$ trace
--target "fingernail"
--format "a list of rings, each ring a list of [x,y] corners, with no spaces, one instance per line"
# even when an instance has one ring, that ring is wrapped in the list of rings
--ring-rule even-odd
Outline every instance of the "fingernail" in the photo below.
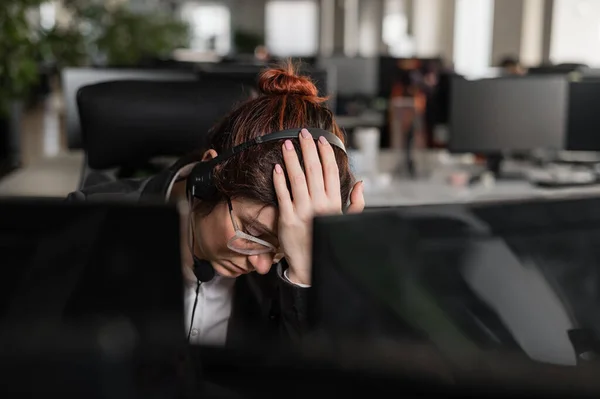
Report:
[[[283,172],[282,167],[278,164],[275,165],[275,170],[277,174],[282,174]]]
[[[328,142],[327,140],[324,136],[320,136],[319,139],[319,141],[320,143],[325,145],[329,143]]]
[[[305,139],[307,139],[312,138],[312,137],[307,129],[302,129],[301,132],[301,136]]]
[[[289,150],[293,150],[294,148],[294,147],[291,141],[290,140],[286,140],[284,144],[286,149]]]

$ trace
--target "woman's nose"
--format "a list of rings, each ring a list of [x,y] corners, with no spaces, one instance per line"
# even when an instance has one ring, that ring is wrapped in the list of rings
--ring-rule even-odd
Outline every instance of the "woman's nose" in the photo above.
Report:
[[[252,255],[247,258],[256,271],[260,274],[267,274],[270,270],[273,263],[273,254],[267,253],[268,254]]]

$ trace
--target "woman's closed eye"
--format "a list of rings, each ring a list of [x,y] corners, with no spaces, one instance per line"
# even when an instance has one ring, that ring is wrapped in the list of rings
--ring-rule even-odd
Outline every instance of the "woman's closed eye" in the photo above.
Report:
[[[244,230],[243,228],[244,233],[248,234],[254,237],[264,239],[265,235],[265,233],[259,230],[252,226],[244,226]]]
[[[245,224],[243,229],[244,233],[248,234],[254,237],[270,243],[276,247],[278,247],[279,243],[277,238],[268,232],[261,228],[250,223],[249,224]]]

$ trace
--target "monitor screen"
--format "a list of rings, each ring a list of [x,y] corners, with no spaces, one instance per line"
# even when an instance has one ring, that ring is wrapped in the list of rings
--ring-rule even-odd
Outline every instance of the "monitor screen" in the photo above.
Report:
[[[573,151],[600,151],[600,113],[598,112],[596,104],[600,104],[600,79],[596,78],[592,78],[577,82],[571,82],[569,85],[569,96],[568,117],[566,149]]]
[[[181,270],[179,232],[181,219],[175,208],[167,205],[147,205],[111,203],[67,203],[61,200],[19,199],[0,200],[0,251],[3,275],[0,281],[0,347],[0,370],[15,352],[23,355],[11,362],[22,369],[39,369],[39,364],[47,365],[46,376],[56,374],[58,378],[49,382],[55,384],[74,367],[63,367],[66,360],[80,365],[81,375],[102,370],[83,368],[104,367],[115,371],[121,366],[121,380],[110,379],[111,384],[121,382],[135,386],[147,394],[176,389],[177,363],[185,344],[183,312],[183,283]],[[62,391],[61,386],[44,386],[49,392]]]
[[[600,277],[600,198],[579,199],[414,207],[367,212],[360,215],[317,218],[314,225],[313,294],[310,304],[314,325],[338,337],[354,336],[366,344],[388,340],[429,342],[454,362],[471,362],[488,353],[502,353],[535,362],[572,366],[600,354],[600,318],[598,314]]]
[[[351,58],[343,56],[334,56],[330,57],[323,57],[319,59],[318,66],[324,69],[333,68],[337,90],[337,94],[344,96],[352,96],[356,95],[373,96],[377,94],[378,59],[374,57],[367,58],[365,57],[357,57]]]
[[[505,151],[527,151],[537,149],[563,149],[567,117],[568,85],[566,78],[558,76],[537,76],[530,77],[487,79],[472,81],[461,79],[453,79],[452,84],[450,109],[450,150],[457,152],[493,153]]]

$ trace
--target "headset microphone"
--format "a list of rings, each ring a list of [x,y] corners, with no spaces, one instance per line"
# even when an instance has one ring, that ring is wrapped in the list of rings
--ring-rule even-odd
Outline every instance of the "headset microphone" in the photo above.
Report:
[[[197,282],[194,304],[193,305],[191,318],[190,325],[187,337],[187,341],[190,342],[194,322],[195,318],[195,313],[198,301],[199,293],[201,284],[208,282],[214,278],[215,272],[210,262],[200,259],[193,255],[194,266],[193,271],[198,281]]]
[[[208,282],[214,278],[215,274],[214,268],[212,267],[211,263],[205,260],[201,260],[194,255],[193,257],[194,265],[193,271],[195,275],[199,282],[203,282],[204,283]]]

